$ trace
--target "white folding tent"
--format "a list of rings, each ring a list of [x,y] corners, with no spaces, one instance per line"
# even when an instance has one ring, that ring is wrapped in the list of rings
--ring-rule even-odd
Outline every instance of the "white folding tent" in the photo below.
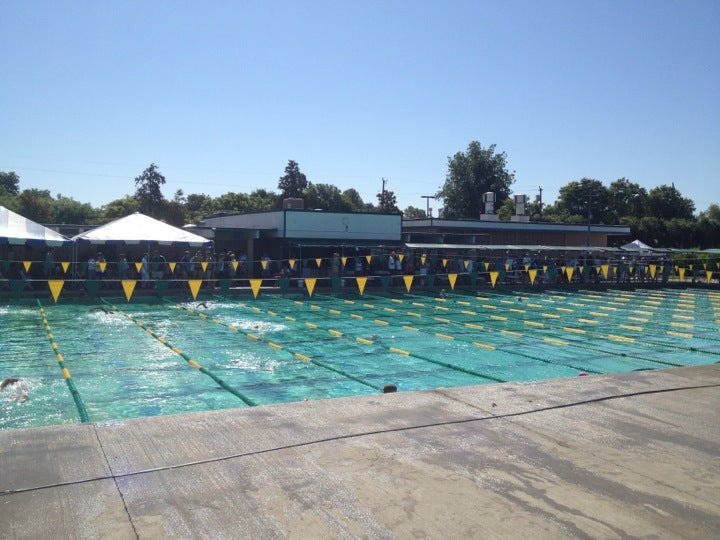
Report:
[[[72,240],[79,244],[108,245],[115,244],[151,246],[200,247],[207,247],[212,245],[212,241],[203,237],[137,212],[118,219],[107,224],[74,236]]]
[[[21,246],[41,246],[60,247],[72,245],[72,240],[51,229],[26,218],[0,205],[0,244],[16,245]]]

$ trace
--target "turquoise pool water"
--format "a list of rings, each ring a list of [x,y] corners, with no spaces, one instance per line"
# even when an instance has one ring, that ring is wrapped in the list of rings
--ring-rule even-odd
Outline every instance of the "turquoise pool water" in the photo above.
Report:
[[[81,422],[80,403],[92,423],[129,418],[378,393],[389,383],[407,391],[511,381],[527,381],[720,362],[720,293],[711,290],[677,289],[640,289],[636,290],[451,293],[445,298],[419,295],[279,296],[264,294],[231,298],[209,297],[196,302],[129,303],[123,298],[106,298],[94,305],[58,304],[0,306],[0,377],[22,376],[22,387],[10,386],[0,393],[0,430]],[[17,400],[21,393],[29,395],[26,401]]]

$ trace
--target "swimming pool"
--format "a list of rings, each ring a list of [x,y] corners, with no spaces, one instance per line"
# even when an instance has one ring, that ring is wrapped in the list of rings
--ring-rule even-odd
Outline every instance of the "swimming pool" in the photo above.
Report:
[[[0,376],[19,376],[30,399],[20,402],[9,386],[0,396],[0,430],[82,422],[109,422],[129,418],[378,393],[390,384],[403,391],[514,381],[530,382],[544,379],[714,363],[720,361],[720,293],[707,289],[676,288],[561,291],[509,291],[453,292],[444,298],[421,294],[308,295],[210,296],[189,302],[128,303],[125,298],[105,298],[92,305],[43,303],[0,306]]]

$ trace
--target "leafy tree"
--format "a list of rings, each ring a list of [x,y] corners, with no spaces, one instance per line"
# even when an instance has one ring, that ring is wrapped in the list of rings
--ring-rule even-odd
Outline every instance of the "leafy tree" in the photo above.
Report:
[[[647,201],[647,214],[653,216],[668,220],[675,218],[682,219],[693,220],[695,208],[692,199],[683,198],[673,184],[670,186],[664,185],[651,189],[648,194]]]
[[[156,164],[152,163],[141,175],[135,178],[136,191],[134,197],[140,204],[140,211],[152,216],[154,212],[165,199],[161,192],[161,188],[166,182],[165,177],[159,172]]]
[[[173,201],[183,205],[186,204],[187,201],[184,195],[184,191],[181,189],[177,189],[173,197]]]
[[[720,248],[720,206],[713,204],[705,211],[700,213],[697,220],[697,233],[700,247],[704,249],[716,248]]]
[[[310,183],[309,187],[305,191],[304,196],[309,208],[317,208],[328,211],[341,212],[351,212],[353,209],[353,205],[340,191],[336,186],[321,183],[317,184]]]
[[[19,179],[18,175],[14,172],[0,172],[0,188],[5,188],[8,194],[17,196],[20,192],[19,187]]]
[[[648,195],[647,191],[638,184],[630,182],[627,178],[620,178],[610,184],[608,189],[609,203],[609,210],[613,223],[619,223],[620,219],[626,216],[642,217],[645,213],[645,209]]]
[[[131,196],[127,195],[123,198],[112,201],[102,207],[99,212],[99,218],[102,223],[107,223],[134,213],[139,211],[140,207],[140,204],[138,200]]]
[[[349,188],[342,193],[343,197],[347,199],[350,203],[352,205],[353,211],[360,211],[365,209],[365,204],[362,199],[358,191],[353,188]]]
[[[397,206],[397,202],[396,197],[393,191],[388,190],[384,190],[376,195],[379,203],[378,208],[379,213],[394,213],[401,212]]]
[[[17,213],[19,210],[19,205],[18,196],[10,194],[4,186],[0,186],[0,205],[1,205]]]
[[[412,206],[408,206],[403,212],[403,217],[406,219],[427,219],[427,212],[419,208]]]
[[[53,222],[60,224],[90,224],[96,222],[97,216],[97,212],[89,203],[81,203],[73,199],[58,194],[56,199],[51,202],[51,210],[53,217]]]
[[[613,215],[609,208],[609,193],[599,180],[584,178],[578,181],[571,182],[559,190],[559,199],[555,207],[547,210],[552,211],[558,210],[568,223],[580,223],[585,222],[609,224],[613,222]]]
[[[507,157],[505,153],[495,153],[495,144],[484,149],[479,142],[473,141],[469,144],[466,152],[458,152],[452,158],[448,157],[448,171],[444,185],[435,196],[443,199],[442,216],[446,218],[477,218],[484,207],[483,194],[487,192],[495,192],[496,204],[501,205],[509,197],[511,184],[515,181],[514,174],[508,171],[506,167]]]
[[[505,221],[510,221],[512,216],[515,215],[515,204],[513,198],[509,198],[505,200],[497,211],[500,220]]]
[[[249,194],[250,204],[249,210],[254,211],[268,211],[280,208],[281,206],[281,202],[278,197],[274,192],[270,192],[264,189],[257,189]]]
[[[19,213],[29,219],[41,223],[53,223],[52,205],[53,201],[49,190],[27,189],[21,192],[18,197],[19,207]]]
[[[300,171],[298,163],[290,159],[285,169],[285,175],[279,178],[278,188],[281,192],[281,198],[289,198],[302,197],[303,193],[308,187],[308,182],[305,174]]]
[[[229,192],[214,199],[208,204],[204,204],[202,207],[203,210],[211,210],[211,212],[207,212],[207,214],[220,212],[235,213],[253,211],[253,203],[250,197],[246,194]]]

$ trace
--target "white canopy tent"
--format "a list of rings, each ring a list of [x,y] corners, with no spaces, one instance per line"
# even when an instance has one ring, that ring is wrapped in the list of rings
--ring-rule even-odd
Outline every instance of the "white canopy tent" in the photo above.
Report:
[[[620,247],[622,249],[626,250],[643,251],[650,251],[654,248],[637,239]]]
[[[0,205],[0,244],[16,245],[21,246],[44,246],[57,247],[68,246],[72,244],[72,240],[49,228],[28,219]]]
[[[212,241],[204,237],[192,233],[185,229],[178,228],[140,213],[132,214],[96,228],[77,235],[71,239],[78,244],[92,244],[97,245],[116,244],[149,246],[200,247],[207,247],[212,245]]]

